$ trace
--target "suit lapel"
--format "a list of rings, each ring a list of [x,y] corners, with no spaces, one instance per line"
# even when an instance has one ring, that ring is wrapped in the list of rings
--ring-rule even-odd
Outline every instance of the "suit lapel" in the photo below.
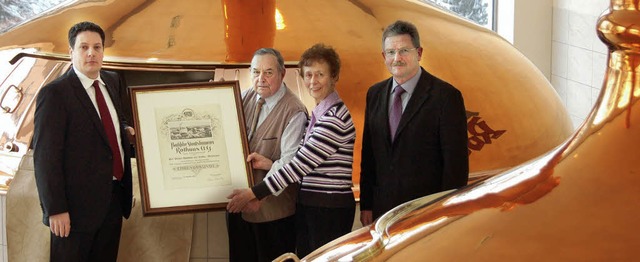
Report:
[[[402,133],[402,131],[406,125],[415,115],[418,112],[429,96],[429,92],[431,88],[432,84],[433,78],[428,72],[421,68],[422,72],[419,80],[403,113],[398,126],[396,133],[396,137]]]
[[[108,139],[104,130],[104,127],[99,116],[97,111],[84,87],[82,85],[79,79],[72,68],[68,71],[68,78],[71,87],[76,97],[82,106],[84,110],[88,115],[97,131],[103,139],[106,144],[109,145]]]

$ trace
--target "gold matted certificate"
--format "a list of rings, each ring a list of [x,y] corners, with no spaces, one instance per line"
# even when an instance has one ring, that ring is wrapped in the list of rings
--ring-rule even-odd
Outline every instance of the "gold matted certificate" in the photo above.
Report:
[[[248,149],[238,81],[221,82],[195,83],[143,86],[131,87],[131,96],[136,132],[136,146],[143,210],[144,215],[206,211],[225,208],[227,201],[226,197],[235,188],[245,188],[253,184],[250,165],[245,161],[248,154]]]

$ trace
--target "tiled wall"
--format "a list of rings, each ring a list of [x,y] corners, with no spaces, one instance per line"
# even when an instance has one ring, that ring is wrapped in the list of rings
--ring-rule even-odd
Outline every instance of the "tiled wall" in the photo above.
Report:
[[[4,194],[0,194],[0,200],[1,204],[0,211],[0,224],[2,225],[0,229],[0,262],[7,262],[8,260],[7,256],[8,256],[7,248],[6,225],[6,195]]]
[[[225,211],[219,211],[217,212],[199,213],[195,214],[193,233],[193,240],[191,248],[190,262],[219,262],[228,261],[228,242],[225,218]]]
[[[605,71],[608,50],[596,35],[596,23],[598,18],[609,6],[610,0],[554,0],[553,7],[553,16],[551,82],[559,94],[570,115],[575,129],[579,127],[586,118],[597,99],[602,85]]]

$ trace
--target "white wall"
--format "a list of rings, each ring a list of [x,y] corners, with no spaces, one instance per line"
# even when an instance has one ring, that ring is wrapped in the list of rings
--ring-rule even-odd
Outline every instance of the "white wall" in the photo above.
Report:
[[[598,97],[604,78],[608,49],[596,36],[596,23],[598,18],[609,6],[610,0],[553,0],[553,23],[552,46],[551,81],[567,108],[575,128],[579,127],[586,118]]]
[[[610,0],[497,0],[497,32],[511,43],[536,65],[540,70],[550,81],[560,96],[571,117],[574,128],[578,128],[586,118],[596,101],[603,83],[608,49],[596,36],[596,22],[598,18],[609,6]]]
[[[552,0],[497,0],[497,33],[514,45],[514,46],[534,63],[547,79],[551,80],[552,26]]]
[[[550,81],[551,77],[552,17],[552,4],[553,0],[520,0],[515,2],[515,20],[514,43],[515,47],[529,58]]]
[[[515,0],[496,0],[496,8],[497,12],[493,15],[497,20],[496,32],[508,41],[513,44],[514,40],[515,14]]]

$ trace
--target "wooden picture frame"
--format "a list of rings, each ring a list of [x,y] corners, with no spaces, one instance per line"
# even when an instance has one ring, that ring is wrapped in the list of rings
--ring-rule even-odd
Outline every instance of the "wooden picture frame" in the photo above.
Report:
[[[132,107],[136,132],[136,156],[144,216],[177,213],[199,212],[224,209],[228,201],[226,197],[236,188],[244,188],[252,186],[253,182],[250,164],[245,161],[248,154],[248,144],[238,81],[154,85],[130,87]]]

